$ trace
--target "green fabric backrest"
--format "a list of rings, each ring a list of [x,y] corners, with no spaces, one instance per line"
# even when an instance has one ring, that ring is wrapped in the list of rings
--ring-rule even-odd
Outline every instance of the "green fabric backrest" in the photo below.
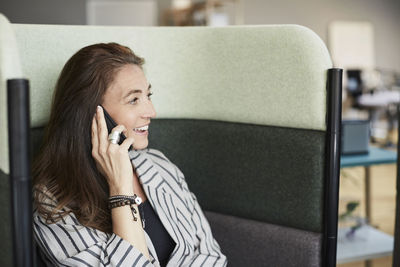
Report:
[[[154,100],[160,118],[190,118],[229,121],[267,125],[325,130],[325,91],[326,71],[332,64],[327,49],[319,37],[309,29],[296,25],[242,26],[220,28],[192,27],[179,28],[169,27],[125,27],[10,24],[4,16],[0,16],[0,24],[4,24],[1,35],[10,36],[0,48],[1,55],[12,59],[6,62],[20,61],[20,64],[5,65],[2,69],[1,94],[0,100],[4,102],[5,79],[21,75],[30,79],[31,87],[32,126],[44,126],[49,114],[49,106],[55,82],[63,65],[71,55],[84,46],[99,42],[117,42],[129,46],[138,54],[146,59],[146,74],[155,91]],[[0,155],[5,155],[6,134],[0,133]],[[2,123],[5,127],[5,106],[1,105]],[[13,73],[6,72],[12,65]],[[7,168],[6,164],[0,163],[2,168]]]

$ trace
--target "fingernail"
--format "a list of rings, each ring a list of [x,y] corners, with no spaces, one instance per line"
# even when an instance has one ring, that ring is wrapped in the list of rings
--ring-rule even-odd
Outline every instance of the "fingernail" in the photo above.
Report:
[[[101,111],[101,106],[98,105],[97,107],[97,111]]]

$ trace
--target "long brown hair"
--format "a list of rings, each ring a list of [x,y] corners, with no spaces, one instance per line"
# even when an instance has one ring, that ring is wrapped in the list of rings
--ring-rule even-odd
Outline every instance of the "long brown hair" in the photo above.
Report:
[[[136,55],[127,47],[114,43],[101,43],[84,47],[72,56],[65,65],[57,81],[53,98],[50,117],[45,130],[44,139],[39,153],[33,163],[33,173],[34,199],[37,210],[48,222],[55,222],[72,211],[82,225],[96,228],[105,232],[111,232],[111,216],[107,206],[108,190],[107,182],[97,169],[94,160],[91,155],[91,124],[97,105],[102,103],[104,94],[113,81],[116,73],[121,67],[128,64],[143,65],[144,60]],[[48,203],[55,203],[52,207]]]

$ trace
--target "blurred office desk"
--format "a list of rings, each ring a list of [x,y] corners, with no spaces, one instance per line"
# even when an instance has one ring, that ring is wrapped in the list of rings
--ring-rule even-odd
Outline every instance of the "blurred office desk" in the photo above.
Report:
[[[371,218],[371,207],[370,198],[371,194],[370,181],[370,168],[372,165],[387,164],[395,164],[397,160],[397,153],[394,151],[384,149],[375,147],[369,147],[369,153],[360,155],[341,155],[341,168],[361,166],[365,166],[365,187],[366,209],[366,216],[368,223]]]
[[[392,255],[394,243],[394,238],[390,235],[380,231],[369,225],[364,225],[351,236],[346,236],[350,228],[339,228],[338,231],[337,254],[337,263],[339,264],[358,261],[368,260]]]
[[[394,240],[393,242],[393,237],[376,229],[369,225],[361,226],[361,229],[357,230],[354,236],[349,238],[345,236],[345,233],[348,229],[343,228],[338,230],[338,240],[337,263],[342,263],[362,260],[366,260],[392,255]],[[371,198],[370,175],[370,167],[374,165],[385,164],[395,164],[397,161],[397,152],[389,150],[373,147],[369,147],[369,153],[362,155],[349,155],[341,156],[341,168],[361,166],[365,167],[365,186],[366,214],[367,222],[369,222],[371,218]],[[368,260],[366,265],[369,266]]]

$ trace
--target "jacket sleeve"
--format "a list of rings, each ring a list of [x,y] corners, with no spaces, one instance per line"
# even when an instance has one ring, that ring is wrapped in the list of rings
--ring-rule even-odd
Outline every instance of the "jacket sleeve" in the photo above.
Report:
[[[183,174],[176,165],[172,163],[175,167],[176,172],[180,180],[182,188],[184,194],[189,206],[193,211],[191,216],[191,220],[194,226],[196,232],[196,236],[197,240],[195,250],[196,253],[190,266],[227,266],[227,260],[226,256],[222,253],[219,245],[212,235],[211,228],[199,204],[195,195],[189,189]]]
[[[34,232],[35,238],[42,251],[54,266],[125,266],[128,262],[130,266],[154,266],[155,261],[153,257],[151,262],[138,250],[128,242],[124,240],[116,234],[107,234],[92,228],[86,227],[80,224],[73,214],[64,217],[59,221],[55,223],[47,224],[43,218],[35,211],[33,220]]]

